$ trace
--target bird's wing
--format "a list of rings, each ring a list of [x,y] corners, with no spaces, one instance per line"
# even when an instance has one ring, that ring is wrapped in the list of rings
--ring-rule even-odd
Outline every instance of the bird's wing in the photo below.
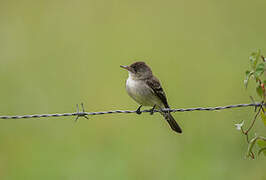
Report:
[[[168,102],[167,101],[166,96],[162,87],[161,86],[160,82],[159,81],[156,77],[153,76],[153,78],[150,78],[146,80],[146,84],[153,90],[156,95],[163,103],[165,107],[165,108],[169,108]]]

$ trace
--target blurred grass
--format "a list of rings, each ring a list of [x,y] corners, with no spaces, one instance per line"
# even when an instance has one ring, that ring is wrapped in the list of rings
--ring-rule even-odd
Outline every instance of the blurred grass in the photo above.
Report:
[[[232,1],[119,1],[62,1],[58,0],[39,1],[27,0],[19,1],[12,0],[0,2],[0,80],[1,84],[0,103],[1,115],[65,112],[74,112],[76,103],[84,102],[87,111],[95,111],[115,109],[137,109],[137,104],[130,99],[125,91],[124,84],[128,74],[119,68],[119,64],[129,64],[137,60],[146,61],[160,79],[167,93],[170,104],[174,107],[214,106],[249,102],[249,93],[245,91],[243,86],[244,72],[248,67],[248,56],[255,48],[262,48],[265,54],[265,30],[266,26],[264,22],[266,2],[257,0],[251,2],[238,0]],[[76,125],[71,118],[54,118],[42,120],[9,120],[1,121],[0,132],[0,179],[172,179],[265,179],[265,157],[252,162],[244,159],[247,146],[244,138],[234,129],[234,123],[252,118],[252,108],[237,109],[218,112],[191,112],[174,114],[185,131],[181,136],[174,134],[160,116],[144,114],[140,116],[129,114],[98,116],[89,121],[81,119]],[[262,123],[258,120],[257,130],[263,134]]]

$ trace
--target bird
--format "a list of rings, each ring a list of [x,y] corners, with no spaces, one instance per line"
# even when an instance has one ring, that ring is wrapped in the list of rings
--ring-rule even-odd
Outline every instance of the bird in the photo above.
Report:
[[[128,66],[120,65],[120,67],[128,71],[128,77],[126,81],[126,90],[129,96],[133,99],[140,105],[136,111],[137,114],[141,114],[140,110],[142,106],[148,106],[152,107],[151,112],[152,115],[155,109],[160,110],[161,110],[165,108],[170,108],[164,91],[159,80],[153,74],[151,69],[145,62],[139,61]],[[182,130],[169,111],[168,112],[164,112],[160,111],[161,115],[163,116],[170,126],[172,130],[178,133],[182,133]]]

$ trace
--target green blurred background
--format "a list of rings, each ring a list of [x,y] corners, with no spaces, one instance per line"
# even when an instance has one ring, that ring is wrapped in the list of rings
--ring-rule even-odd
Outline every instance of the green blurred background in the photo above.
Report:
[[[249,96],[253,91],[245,91],[243,84],[244,73],[249,67],[248,56],[255,48],[265,48],[266,37],[265,13],[266,1],[257,0],[251,1],[232,0],[220,1],[205,0],[151,1],[109,0],[110,1],[90,0],[67,1],[57,0],[36,1],[32,0],[11,0],[0,2],[0,72],[1,92],[0,115],[13,115],[72,112],[76,111],[75,104],[83,102],[87,111],[97,111],[121,109],[137,109],[137,105],[125,92],[125,81],[128,74],[118,66],[127,65],[137,60],[146,61],[160,79],[168,96],[169,102],[175,108],[224,105],[250,102]],[[45,179],[130,179],[243,179],[266,179],[265,166],[265,158],[261,156],[258,160],[253,161],[245,159],[247,145],[243,136],[235,129],[234,124],[246,120],[247,125],[253,114],[253,108],[243,108],[216,112],[190,112],[173,114],[185,132],[181,135],[173,133],[158,113],[152,116],[146,113],[140,116],[133,114],[123,114],[94,116],[89,120],[81,119],[76,124],[73,117],[50,118],[19,120],[0,120],[0,179]],[[258,120],[256,131],[263,133],[262,122]]]

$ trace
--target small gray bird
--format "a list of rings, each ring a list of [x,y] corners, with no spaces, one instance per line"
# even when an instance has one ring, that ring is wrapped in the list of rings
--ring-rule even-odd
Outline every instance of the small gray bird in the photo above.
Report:
[[[126,82],[126,88],[127,92],[136,102],[140,104],[139,108],[137,109],[137,113],[140,114],[140,108],[143,106],[149,106],[153,107],[151,113],[152,115],[155,108],[156,109],[170,108],[167,101],[166,96],[161,86],[159,81],[153,74],[149,66],[144,63],[146,62],[136,62],[128,66],[119,66],[127,70],[129,74],[129,76]],[[167,121],[172,129],[173,130],[178,133],[182,133],[182,131],[180,127],[170,113],[171,112],[161,112],[161,113]]]

